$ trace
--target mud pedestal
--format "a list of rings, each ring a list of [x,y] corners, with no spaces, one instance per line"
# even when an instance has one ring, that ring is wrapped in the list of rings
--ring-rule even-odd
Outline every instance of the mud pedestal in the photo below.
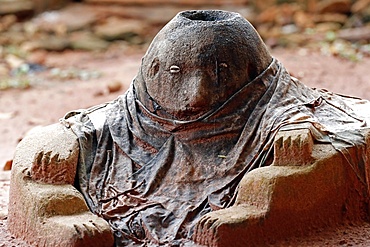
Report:
[[[64,247],[103,246],[112,247],[114,242],[113,235],[107,222],[90,212],[81,193],[73,186],[79,149],[74,134],[60,124],[56,124],[44,128],[25,137],[17,147],[12,169],[9,204],[8,221],[8,227],[11,233],[17,237],[23,239],[34,246],[59,246]],[[44,161],[40,157],[47,145],[55,147],[53,151],[44,156]]]

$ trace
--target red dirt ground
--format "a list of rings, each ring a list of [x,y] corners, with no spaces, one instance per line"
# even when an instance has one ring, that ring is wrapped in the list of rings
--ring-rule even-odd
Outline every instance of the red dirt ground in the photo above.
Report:
[[[142,51],[124,51],[116,49],[111,49],[105,52],[95,53],[66,51],[62,53],[49,53],[45,58],[45,64],[50,67],[83,69],[91,71],[98,71],[102,73],[101,78],[84,81],[75,78],[64,80],[60,78],[51,78],[49,72],[44,72],[35,76],[39,80],[28,89],[9,89],[0,92],[0,166],[4,165],[6,161],[12,159],[15,147],[21,138],[32,128],[57,122],[60,117],[70,110],[84,108],[114,99],[125,91],[139,68]],[[352,62],[338,57],[326,56],[314,51],[303,49],[292,50],[280,49],[272,51],[273,55],[281,61],[292,74],[311,87],[324,88],[334,92],[370,99],[370,58],[368,57],[359,62]],[[308,237],[287,239],[273,245],[275,246],[370,246],[370,223],[362,222],[308,233]],[[7,230],[6,223],[9,182],[9,171],[0,171],[0,246],[29,246],[22,241],[13,238]],[[123,86],[118,92],[108,93],[108,85],[120,82]]]

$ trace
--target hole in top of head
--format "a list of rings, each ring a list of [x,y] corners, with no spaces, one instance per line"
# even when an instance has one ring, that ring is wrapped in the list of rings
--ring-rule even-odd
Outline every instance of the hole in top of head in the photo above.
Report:
[[[191,20],[202,21],[224,21],[232,18],[234,15],[233,13],[224,11],[218,11],[212,10],[210,11],[186,11],[181,13],[182,16],[186,18]]]

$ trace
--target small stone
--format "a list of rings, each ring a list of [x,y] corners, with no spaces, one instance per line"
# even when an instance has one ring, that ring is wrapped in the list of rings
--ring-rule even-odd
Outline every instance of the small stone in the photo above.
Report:
[[[71,48],[78,50],[92,51],[103,50],[107,49],[109,46],[109,42],[106,41],[101,39],[92,33],[84,31],[80,31],[82,32],[75,32],[71,34],[69,39],[71,46]]]
[[[340,13],[345,14],[350,13],[351,7],[351,1],[349,0],[325,0],[320,2],[319,2],[317,6],[317,12],[320,13]]]
[[[277,6],[271,6],[271,7],[263,11],[258,15],[257,20],[258,23],[269,23],[273,22],[278,14],[279,8],[278,10]]]
[[[12,15],[6,15],[1,18],[0,19],[0,31],[6,30],[15,23],[17,22],[17,17],[15,15],[11,14]]]
[[[298,30],[297,26],[294,24],[289,24],[281,27],[282,34],[289,34],[296,33]]]
[[[0,212],[0,220],[6,220],[7,218],[8,213],[7,210],[3,209],[1,209]]]
[[[93,23],[96,22],[97,18],[96,14],[92,11],[86,11],[83,5],[74,4],[76,5],[71,5],[57,11],[51,11],[45,12],[32,20],[38,27],[41,30],[49,32],[60,33],[61,31],[66,32],[70,32],[75,31],[82,30],[89,26]]]
[[[91,33],[82,31],[83,32],[76,32],[71,35],[70,38],[71,47],[74,49],[92,51],[100,50],[104,50],[108,48],[109,44],[107,41],[103,40]]]
[[[336,31],[340,29],[341,27],[342,26],[338,23],[332,22],[327,22],[323,23],[320,23],[316,25],[315,29],[317,32],[321,32]]]
[[[285,25],[292,24],[293,22],[293,18],[294,14],[298,11],[298,7],[296,5],[292,4],[284,4],[280,5],[274,5],[267,9],[262,12],[257,18],[257,22],[260,23],[275,23],[279,25]]]
[[[316,23],[329,22],[334,22],[338,23],[343,24],[347,22],[348,18],[347,16],[343,14],[333,13],[325,13],[327,14],[315,15],[314,20]]]
[[[14,0],[10,1],[1,1],[0,8],[0,15],[8,14],[12,14],[23,13],[23,14],[30,13],[33,11],[33,1],[29,0]]]
[[[350,41],[351,41],[370,40],[370,28],[366,27],[358,27],[360,28],[343,29],[338,32],[338,37],[342,39],[344,39]]]
[[[95,97],[99,97],[104,96],[104,91],[102,90],[98,90],[94,92],[93,95]]]
[[[119,81],[114,81],[110,82],[107,86],[109,94],[110,93],[118,92],[122,87],[122,83]]]
[[[351,10],[352,13],[359,13],[363,11],[370,6],[370,1],[368,0],[359,0],[357,1],[352,5]]]
[[[29,21],[23,24],[23,28],[26,34],[31,36],[35,35],[35,34],[38,30],[38,26],[34,23]]]
[[[263,11],[267,9],[269,7],[267,6],[271,6],[274,5],[276,1],[274,0],[266,0],[262,1],[258,0],[251,0],[250,2],[253,6],[255,8],[259,11]]]
[[[0,38],[0,44],[3,44],[10,45],[14,46],[13,48],[17,49],[15,46],[18,46],[27,40],[27,37],[25,36],[23,32],[19,31],[12,30],[8,30],[8,31],[1,33]]]
[[[13,160],[9,160],[7,161],[6,161],[4,166],[3,169],[4,171],[8,171],[11,170],[12,166]]]
[[[47,52],[42,50],[38,50],[40,51],[35,51],[31,53],[30,54],[27,59],[28,61],[28,62],[36,64],[45,64],[45,63],[47,56]]]
[[[64,37],[59,37],[53,36],[49,35],[51,36],[45,36],[41,38],[35,43],[33,45],[33,49],[42,49],[50,51],[62,51],[69,47],[70,45],[70,43],[68,39]]]
[[[298,11],[294,14],[293,18],[296,25],[296,26],[304,29],[306,28],[310,28],[314,27],[314,23],[312,19],[312,15],[309,14],[303,11]]]
[[[8,54],[5,58],[5,60],[10,67],[10,68],[14,69],[20,67],[24,62],[24,60],[20,58],[19,57],[12,54]]]
[[[36,14],[42,13],[43,11],[50,10],[59,9],[67,5],[70,1],[71,0],[52,0],[54,1],[46,0],[36,0],[38,1],[33,1],[34,5],[33,7]]]
[[[277,23],[280,25],[285,25],[292,24],[293,22],[293,17],[295,13],[299,10],[298,6],[293,4],[283,4],[279,6],[279,13],[277,17],[276,22]]]
[[[0,64],[0,78],[4,78],[9,75],[9,71],[10,72],[8,68],[5,64]]]
[[[133,38],[142,35],[147,27],[145,23],[141,21],[137,20],[119,19],[121,18],[112,17],[107,19],[105,23],[96,26],[94,30],[96,35],[104,39],[109,41],[118,40],[125,40],[129,41]]]
[[[10,119],[16,116],[17,114],[17,112],[13,111],[9,112],[0,112],[0,120],[3,119]]]

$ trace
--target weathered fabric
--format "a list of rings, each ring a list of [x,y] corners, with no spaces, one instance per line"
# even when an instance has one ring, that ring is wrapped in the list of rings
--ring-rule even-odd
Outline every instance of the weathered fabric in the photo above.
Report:
[[[113,101],[90,109],[72,112],[66,115],[64,122],[79,136],[80,146],[80,156],[77,186],[83,194],[91,210],[108,221],[114,231],[117,246],[130,245],[163,245],[174,246],[186,243],[191,239],[193,227],[200,217],[211,211],[228,207],[233,204],[240,180],[248,171],[271,163],[273,137],[281,127],[303,123],[309,124],[316,140],[331,143],[346,156],[346,147],[355,145],[364,149],[364,138],[359,130],[367,127],[368,114],[358,108],[364,109],[370,104],[366,101],[337,95],[309,88],[290,76],[281,63],[274,59],[266,70],[234,94],[219,107],[195,119],[187,121],[179,121],[158,116],[138,99],[137,85],[144,83],[140,72],[127,92]],[[362,168],[364,159],[359,152],[359,157],[350,157],[355,172],[363,179]]]

